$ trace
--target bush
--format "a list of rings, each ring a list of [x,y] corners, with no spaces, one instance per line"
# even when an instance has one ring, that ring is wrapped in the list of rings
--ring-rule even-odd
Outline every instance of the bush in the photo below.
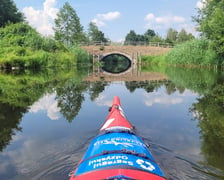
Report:
[[[142,56],[141,59],[143,63],[149,63],[155,65],[162,66],[160,65],[165,65],[165,56],[164,55],[154,56],[150,56],[144,55],[146,56]]]
[[[189,41],[183,44],[175,46],[175,48],[168,53],[165,58],[165,60],[167,64],[186,65],[218,65],[217,55],[216,55],[215,51],[212,50],[210,41],[203,39],[199,39],[201,40],[195,40]]]
[[[91,61],[90,61],[88,53],[84,50],[78,46],[74,46],[70,48],[70,51],[76,55],[76,60],[78,64],[89,63],[91,63]]]
[[[50,38],[46,38],[41,36],[36,30],[32,28],[27,24],[21,23],[16,24],[10,24],[4,28],[0,28],[0,68],[10,68],[14,67],[27,68],[53,67],[60,66],[68,66],[73,65],[77,62],[78,56],[80,61],[86,61],[87,54],[80,48],[73,48],[72,51],[68,51],[63,45],[56,41]]]

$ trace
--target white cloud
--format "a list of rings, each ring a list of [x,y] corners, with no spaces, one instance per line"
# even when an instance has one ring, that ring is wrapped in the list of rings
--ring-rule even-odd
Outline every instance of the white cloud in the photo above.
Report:
[[[109,12],[105,14],[97,14],[97,18],[99,18],[103,20],[109,21],[114,20],[120,17],[121,14],[120,13],[116,11],[117,12]]]
[[[196,8],[201,9],[205,6],[206,1],[204,0],[199,0],[196,5]]]
[[[106,26],[106,25],[103,21],[96,18],[95,17],[92,21],[96,26],[101,27]]]
[[[94,23],[99,27],[106,26],[105,20],[106,21],[112,21],[117,19],[120,18],[121,14],[120,12],[116,11],[114,12],[109,12],[105,14],[97,14],[96,17],[91,21]]]
[[[173,97],[163,93],[147,94],[145,92],[144,97],[145,95],[144,101],[147,107],[148,106],[152,106],[154,104],[161,104],[166,105],[175,104],[179,104],[183,102],[183,98],[181,97]]]
[[[58,10],[59,9],[55,8],[56,2],[56,0],[45,0],[45,2],[43,4],[43,9],[39,10],[37,10],[32,7],[27,7],[23,8],[23,12],[26,18],[30,25],[37,29],[37,31],[44,35],[53,35],[54,31],[53,30],[53,21],[56,17]]]
[[[153,28],[153,26],[164,26],[162,27],[167,26],[165,27],[170,26],[173,24],[179,24],[187,22],[185,21],[187,20],[183,17],[179,16],[170,16],[172,15],[156,17],[154,14],[150,13],[145,16],[145,21],[147,21],[147,26],[151,26],[149,27]]]
[[[184,29],[189,33],[191,33],[197,36],[197,31],[196,33],[195,25],[194,25],[185,18],[181,16],[168,15],[166,16],[156,16],[152,13],[150,13],[146,15],[144,19],[146,21],[146,25],[145,28],[148,29],[159,30],[166,31],[170,28],[173,28],[177,30],[178,31],[182,30],[180,29]]]
[[[112,105],[112,101],[110,100],[106,100],[106,97],[102,95],[98,97],[97,97],[95,101],[98,106],[106,106],[110,107]]]
[[[154,21],[155,19],[155,18],[154,14],[150,13],[146,15],[145,20],[148,21],[152,21],[150,20]]]
[[[60,107],[59,109],[58,104],[56,100],[55,99],[55,94],[48,94],[46,95],[39,100],[39,101],[34,103],[30,108],[29,112],[36,113],[42,110],[48,111],[47,112],[47,116],[52,120],[56,120],[60,118]]]

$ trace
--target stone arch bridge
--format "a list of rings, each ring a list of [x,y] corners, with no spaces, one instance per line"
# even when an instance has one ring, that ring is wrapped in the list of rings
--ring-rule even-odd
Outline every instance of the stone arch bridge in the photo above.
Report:
[[[107,45],[103,46],[95,45],[87,45],[81,47],[88,52],[88,53],[94,57],[93,59],[96,60],[100,60],[101,58],[110,54],[119,54],[123,55],[127,57],[131,60],[133,64],[136,64],[142,55],[161,55],[166,53],[172,48],[168,47],[153,46],[149,46],[135,45],[137,46],[131,45]]]
[[[89,73],[89,75],[86,79],[86,81],[101,81],[102,79],[105,81],[155,81],[166,80],[167,78],[164,74],[151,72],[141,72],[141,62],[140,57],[143,55],[161,55],[166,53],[172,48],[168,47],[148,46],[142,46],[124,45],[126,46],[120,45],[108,45],[102,46],[91,45],[87,46],[83,46],[81,47],[89,53],[89,54],[93,56],[95,61],[99,61],[101,58],[111,54],[120,54],[125,56],[129,58],[132,62],[132,66],[129,71],[126,72],[121,74],[109,74],[101,71],[98,65],[93,66],[93,71]]]

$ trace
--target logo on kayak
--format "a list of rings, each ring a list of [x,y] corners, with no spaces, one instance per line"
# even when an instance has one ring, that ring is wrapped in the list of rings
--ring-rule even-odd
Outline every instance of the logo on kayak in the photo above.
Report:
[[[104,144],[105,145],[109,145],[109,144],[117,146],[122,145],[120,146],[127,147],[141,146],[146,147],[144,146],[146,145],[141,142],[137,140],[130,139],[123,137],[117,137],[113,138],[109,138],[101,140],[99,140],[93,144],[95,145],[93,146],[99,146]]]
[[[142,159],[139,159],[135,162],[140,165],[140,167],[149,171],[151,171],[155,170],[155,167],[148,161],[146,161]]]
[[[143,158],[135,157],[137,156],[118,154],[114,154],[112,155],[104,155],[100,157],[93,158],[82,162],[79,168],[77,169],[76,174],[77,175],[90,171],[95,170],[101,168],[112,166],[123,165],[127,166],[131,166],[138,169],[142,169],[147,171],[152,172],[159,175],[163,175],[159,168],[158,169],[158,165]]]
[[[118,142],[114,140],[106,140],[105,139],[104,144],[112,144],[116,146],[121,145],[125,147],[132,147],[134,146],[130,143],[126,142]]]

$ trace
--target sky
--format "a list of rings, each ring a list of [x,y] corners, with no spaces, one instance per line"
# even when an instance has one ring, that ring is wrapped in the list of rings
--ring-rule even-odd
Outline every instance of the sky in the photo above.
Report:
[[[32,0],[14,0],[15,3],[19,11],[23,12],[27,20],[31,26],[37,29],[37,31],[44,35],[49,36],[54,34],[53,28],[54,24],[54,20],[57,16],[57,12],[62,8],[65,2],[68,2],[76,12],[80,20],[81,25],[84,27],[86,33],[90,22],[94,22],[98,26],[99,30],[103,32],[106,38],[116,42],[120,41],[124,41],[126,35],[133,29],[138,34],[144,34],[148,29],[152,29],[161,36],[165,37],[168,29],[172,28],[179,31],[183,28],[189,33],[191,33],[196,36],[199,34],[195,31],[196,24],[192,21],[192,17],[197,15],[197,8],[201,8],[202,4],[200,0],[158,0],[154,1],[150,0],[40,0],[36,1]]]

